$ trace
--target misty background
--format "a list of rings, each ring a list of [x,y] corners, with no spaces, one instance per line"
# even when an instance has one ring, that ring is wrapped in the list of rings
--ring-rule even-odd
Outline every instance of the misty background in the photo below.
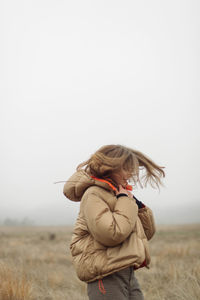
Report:
[[[199,97],[200,37],[199,1],[192,0],[180,1],[176,0],[162,1],[158,0],[128,1],[108,0],[104,1],[22,0],[3,0],[0,5],[0,34],[1,38],[0,57],[0,132],[1,140],[0,155],[1,159],[0,176],[0,224],[9,219],[29,221],[37,225],[62,225],[74,223],[79,209],[79,203],[74,203],[64,197],[62,190],[64,183],[54,184],[54,182],[67,180],[75,171],[76,165],[89,158],[92,153],[105,144],[121,144],[142,151],[160,165],[165,166],[166,178],[160,192],[149,187],[145,189],[138,188],[134,192],[135,196],[153,209],[157,223],[166,224],[200,222],[200,193],[199,172],[200,162]]]

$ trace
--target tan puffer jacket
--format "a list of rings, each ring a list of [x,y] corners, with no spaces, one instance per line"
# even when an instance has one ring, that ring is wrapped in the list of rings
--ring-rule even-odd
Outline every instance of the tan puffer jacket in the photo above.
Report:
[[[108,183],[91,178],[85,171],[82,170],[75,173],[66,183],[63,191],[65,196],[73,201],[80,201],[80,211],[74,229],[70,247],[73,260],[77,274],[80,280],[87,282],[96,280],[127,267],[132,266],[136,269],[145,263],[147,268],[150,262],[150,258],[147,240],[151,238],[155,231],[155,227],[152,212],[149,208],[145,207],[138,210],[138,206],[133,198],[124,196],[117,198],[112,188]]]

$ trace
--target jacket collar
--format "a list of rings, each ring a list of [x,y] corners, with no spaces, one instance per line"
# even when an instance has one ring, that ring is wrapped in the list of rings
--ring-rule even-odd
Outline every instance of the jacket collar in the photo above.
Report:
[[[115,192],[117,191],[117,188],[108,180],[103,179],[95,177],[96,176],[91,176],[91,178],[93,178],[95,180],[108,184],[111,189]],[[127,189],[125,190],[132,191],[132,186],[131,185],[127,185],[126,188]]]
[[[117,190],[117,189],[112,183],[107,180],[98,178],[94,176],[91,176],[91,178],[93,178],[95,180],[105,183],[109,185],[109,188],[110,186],[112,190],[116,192]]]

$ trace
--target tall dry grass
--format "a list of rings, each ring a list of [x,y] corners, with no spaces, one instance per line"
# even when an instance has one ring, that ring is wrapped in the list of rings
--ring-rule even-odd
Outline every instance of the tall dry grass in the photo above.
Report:
[[[86,284],[78,280],[73,267],[69,250],[69,246],[72,230],[70,227],[40,227],[20,228],[0,227],[0,300],[87,300]],[[150,270],[144,269],[136,271],[136,277],[138,278],[146,299],[151,300],[196,300],[200,299],[200,225],[189,225],[185,226],[164,226],[159,228],[155,236],[150,243],[152,261]]]
[[[27,300],[31,299],[31,292],[32,286],[29,280],[27,280],[25,273],[22,272],[13,267],[12,268],[7,264],[1,262],[0,267],[0,299],[5,300]]]

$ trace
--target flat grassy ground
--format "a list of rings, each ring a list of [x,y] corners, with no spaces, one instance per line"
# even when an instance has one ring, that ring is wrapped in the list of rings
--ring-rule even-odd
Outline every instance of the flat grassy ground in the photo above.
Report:
[[[77,279],[71,260],[69,249],[69,245],[72,232],[72,228],[68,227],[0,227],[0,300],[87,300],[86,285]],[[159,226],[156,234],[150,243],[152,261],[150,270],[145,269],[137,270],[136,275],[144,293],[145,299],[152,300],[196,300],[200,299],[200,224],[194,225],[170,226]]]

